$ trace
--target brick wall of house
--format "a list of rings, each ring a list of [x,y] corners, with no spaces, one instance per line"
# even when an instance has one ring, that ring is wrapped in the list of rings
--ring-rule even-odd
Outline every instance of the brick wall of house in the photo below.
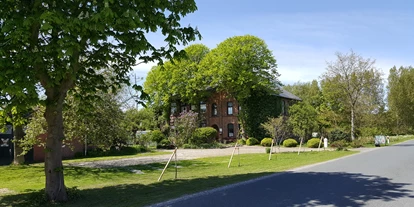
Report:
[[[73,145],[73,151],[70,147],[66,146],[63,146],[62,149],[62,158],[65,159],[73,158],[76,152],[83,152],[84,148],[84,146],[79,141],[75,140],[73,141],[72,141],[71,145]],[[36,162],[43,162],[45,158],[45,152],[44,147],[40,146],[34,146],[33,149],[33,160]],[[44,142],[46,138],[46,134],[41,134],[43,135],[39,135],[39,139],[43,141]]]
[[[238,122],[238,114],[239,110],[237,101],[234,98],[228,97],[226,93],[220,92],[221,93],[216,93],[209,97],[207,101],[207,111],[205,115],[207,122],[207,126],[215,128],[219,130],[219,135],[218,137],[220,141],[229,140],[229,141],[233,140],[237,138],[239,129]],[[232,114],[228,114],[228,103],[231,102],[232,106]],[[217,108],[217,115],[213,115],[213,104],[216,104]],[[229,127],[228,129],[229,124],[233,124],[233,134],[229,134]]]

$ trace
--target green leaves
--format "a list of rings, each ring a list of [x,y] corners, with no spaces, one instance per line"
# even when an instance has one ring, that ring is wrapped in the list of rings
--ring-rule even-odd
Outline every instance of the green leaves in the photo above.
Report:
[[[301,102],[289,107],[289,116],[290,114],[289,121],[290,124],[293,128],[293,132],[298,135],[300,135],[303,139],[308,134],[312,132],[312,130],[316,129],[318,125],[317,120],[317,113],[315,109],[310,105],[306,103],[302,102]]]
[[[405,133],[409,130],[413,128],[412,124],[414,120],[414,89],[414,68],[410,66],[408,67],[402,67],[398,68],[394,67],[390,69],[390,73],[388,79],[388,98],[389,110],[394,120],[391,126],[395,129],[394,133],[398,134]]]

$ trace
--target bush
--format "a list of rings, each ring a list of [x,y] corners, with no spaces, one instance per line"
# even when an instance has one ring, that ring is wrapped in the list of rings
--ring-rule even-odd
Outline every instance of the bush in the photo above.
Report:
[[[349,141],[350,137],[351,136],[347,133],[339,129],[334,129],[336,130],[331,131],[329,137],[329,138],[332,142],[336,141],[341,140]]]
[[[169,149],[173,148],[173,146],[169,140],[168,139],[164,139],[159,142],[161,143],[158,143],[157,148],[165,149]]]
[[[247,138],[246,145],[250,146],[254,145],[258,145],[259,143],[259,141],[257,139],[253,138],[249,138],[248,140]]]
[[[283,141],[283,146],[286,147],[295,147],[299,144],[298,143],[295,139],[290,138]]]
[[[270,138],[265,138],[261,140],[260,145],[267,147],[270,147],[272,143],[272,140],[274,139]]]
[[[246,143],[247,142],[243,139],[238,139],[240,140],[237,140],[238,145],[245,145]]]
[[[212,143],[215,141],[217,134],[217,130],[211,127],[204,127],[200,128],[197,128],[194,132],[192,136],[189,140],[189,143],[195,145],[199,145],[205,143]]]
[[[160,130],[153,130],[155,131],[151,131],[149,134],[151,142],[152,141],[159,143],[163,140],[167,138],[165,136]]]
[[[265,150],[267,154],[269,154],[271,149],[268,147],[266,147]]]
[[[208,149],[221,148],[221,144],[217,142],[212,142],[214,143],[206,143],[200,144],[200,148],[204,149]]]
[[[307,147],[312,148],[317,148],[319,147],[320,139],[318,138],[313,138],[307,141]]]
[[[342,140],[338,140],[333,142],[330,144],[330,147],[337,148],[339,150],[345,149],[348,145],[348,143],[346,141]]]

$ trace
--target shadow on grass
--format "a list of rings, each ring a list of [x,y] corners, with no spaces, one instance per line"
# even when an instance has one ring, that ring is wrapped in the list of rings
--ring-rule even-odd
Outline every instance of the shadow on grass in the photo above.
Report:
[[[148,185],[135,184],[119,185],[101,188],[87,189],[81,191],[82,198],[59,206],[140,206],[149,205],[185,195],[219,187],[225,185],[268,175],[270,176],[257,181],[220,190],[216,190],[176,202],[169,202],[159,205],[178,206],[295,206],[319,206],[323,205],[346,206],[362,206],[366,202],[373,200],[384,202],[395,200],[401,198],[414,198],[412,191],[405,188],[409,183],[395,183],[385,177],[348,173],[332,173],[310,172],[301,173],[288,172],[277,176],[270,175],[271,173],[261,173],[214,177],[188,180],[168,180]],[[7,195],[0,198],[0,206],[31,206],[30,193],[16,195]]]

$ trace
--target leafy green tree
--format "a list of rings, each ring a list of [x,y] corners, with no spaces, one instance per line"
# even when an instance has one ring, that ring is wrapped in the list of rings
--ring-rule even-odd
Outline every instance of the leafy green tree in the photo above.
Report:
[[[180,23],[181,17],[197,10],[194,0],[173,1],[165,0],[153,1],[144,3],[133,1],[119,0],[121,1],[76,1],[61,3],[54,1],[1,1],[0,6],[0,58],[0,74],[7,74],[13,79],[15,84],[1,84],[2,90],[8,90],[13,95],[18,95],[20,91],[27,91],[30,96],[37,96],[34,92],[39,82],[45,93],[45,116],[47,123],[46,154],[45,158],[46,192],[48,199],[52,201],[67,201],[67,196],[63,174],[61,145],[64,139],[63,122],[63,104],[68,91],[76,85],[84,92],[93,92],[99,89],[105,92],[107,89],[127,82],[127,74],[138,61],[162,61],[164,57],[171,58],[175,55],[183,55],[174,46],[181,43],[185,44],[199,36],[199,32],[191,27],[182,27]],[[165,37],[166,47],[157,48],[150,43],[146,37],[146,33],[160,31]],[[111,85],[105,84],[102,71],[107,68],[113,68],[115,75]],[[25,95],[20,95],[21,99],[25,99]],[[28,109],[31,105],[22,108]]]
[[[262,128],[264,128],[268,134],[272,136],[272,137],[279,146],[281,143],[291,130],[290,129],[288,118],[287,116],[280,116],[276,118],[268,118],[270,119],[266,122],[261,124]]]
[[[125,112],[125,117],[124,115],[123,125],[128,132],[130,132],[133,137],[135,137],[137,131],[153,130],[153,129],[157,128],[157,120],[155,120],[155,115],[152,109],[153,108],[144,108],[139,110],[132,108],[126,111]]]
[[[209,52],[209,48],[201,44],[193,44],[184,49],[186,56],[185,58],[176,59],[170,62],[166,62],[163,66],[159,66],[153,67],[147,76],[144,86],[145,90],[150,96],[155,105],[162,105],[165,103],[171,103],[175,97],[175,99],[179,99],[188,103],[199,103],[208,91],[207,90],[209,81],[205,81],[209,78],[203,76],[204,72],[203,72],[206,68],[201,66],[200,63]]]
[[[328,63],[327,70],[322,76],[323,93],[326,99],[332,101],[332,105],[338,105],[340,109],[345,109],[350,112],[351,140],[355,140],[355,131],[356,115],[358,111],[362,109],[362,107],[366,107],[362,113],[364,113],[368,110],[373,110],[382,100],[383,86],[381,77],[381,73],[374,65],[376,61],[369,59],[365,59],[352,51],[346,54],[336,53],[337,61]]]
[[[414,110],[412,106],[414,105],[414,93],[412,89],[414,88],[414,68],[410,66],[397,68],[395,66],[390,69],[390,73],[388,79],[388,98],[387,96],[389,111],[393,121],[392,120],[394,130],[396,134],[406,133],[413,128],[412,124],[414,121]]]
[[[182,146],[184,144],[188,144],[195,131],[198,127],[199,126],[198,117],[198,113],[190,111],[188,112],[182,112],[179,117],[175,118],[174,125],[172,129],[174,133],[170,134],[170,136],[174,136],[173,139],[175,140],[175,144],[178,146]]]
[[[322,104],[322,92],[320,88],[317,80],[313,80],[312,82],[299,82],[295,83],[292,85],[287,85],[283,87],[286,90],[292,93],[301,98],[303,102],[307,102],[308,103],[316,109],[318,107]]]
[[[268,95],[276,94],[280,85],[278,77],[276,60],[264,41],[257,37],[250,35],[238,36],[229,38],[223,41],[206,56],[202,63],[203,67],[209,68],[205,72],[204,77],[210,77],[209,82],[211,88],[215,88],[216,90],[225,92],[236,100],[242,109],[239,116],[239,123],[249,136],[260,136],[248,132],[260,127],[260,124],[269,117],[269,113],[262,119],[253,124],[258,125],[248,127],[249,123],[248,118],[256,115],[248,112],[249,104],[253,100],[248,100],[254,93],[265,93]]]
[[[301,102],[294,105],[289,108],[289,123],[293,129],[293,133],[300,136],[301,138],[301,143],[303,143],[303,139],[307,137],[318,125],[317,118],[317,112],[310,104],[302,102]]]
[[[243,105],[243,100],[248,98],[255,89],[266,89],[269,91],[273,92],[277,91],[279,85],[276,60],[264,41],[257,37],[250,35],[245,35],[243,36],[237,36],[229,38],[222,42],[206,56],[202,63],[204,67],[209,68],[206,72],[205,77],[211,77],[210,86],[220,91],[224,91],[233,97]]]

